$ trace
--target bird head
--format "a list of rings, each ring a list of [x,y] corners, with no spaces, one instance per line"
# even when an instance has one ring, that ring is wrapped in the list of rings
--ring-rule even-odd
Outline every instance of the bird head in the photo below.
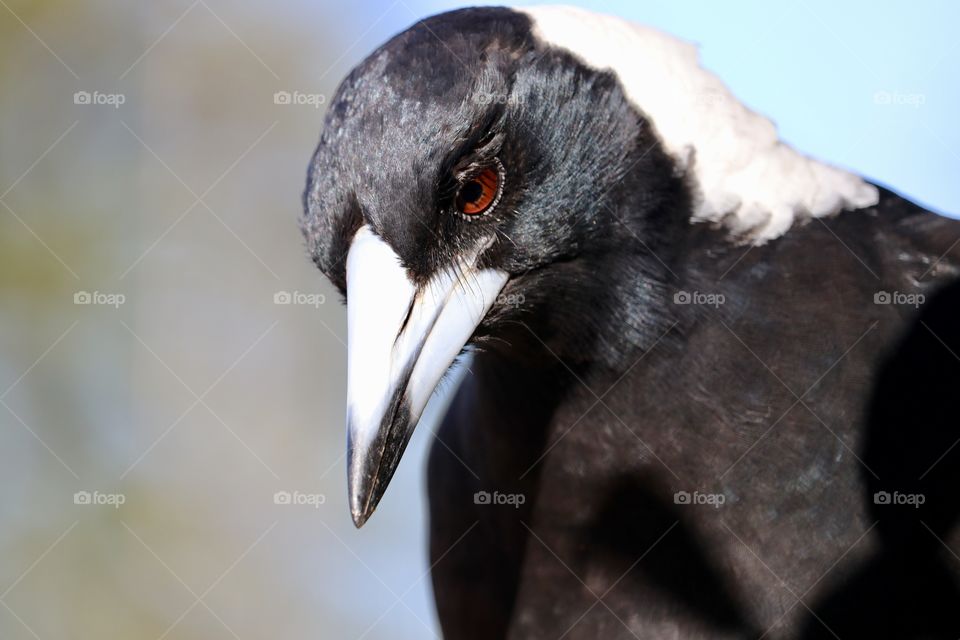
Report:
[[[362,526],[378,504],[428,399],[460,353],[468,346],[507,335],[511,325],[524,324],[559,352],[571,341],[596,341],[595,324],[616,325],[618,334],[643,333],[652,314],[622,312],[623,291],[611,290],[612,272],[629,265],[631,297],[649,300],[657,296],[664,266],[649,253],[669,230],[674,210],[686,206],[685,187],[641,114],[629,104],[613,74],[589,68],[567,52],[536,43],[527,16],[505,9],[467,9],[421,21],[377,50],[349,74],[330,103],[320,141],[309,168],[301,225],[313,260],[345,297],[348,321],[347,428],[350,509],[356,526]]]

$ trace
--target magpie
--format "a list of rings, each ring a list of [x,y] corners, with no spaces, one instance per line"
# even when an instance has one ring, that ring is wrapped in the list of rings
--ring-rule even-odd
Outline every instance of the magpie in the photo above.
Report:
[[[385,43],[348,74],[331,100],[308,172],[301,226],[311,259],[345,297],[348,324],[347,401],[348,493],[353,521],[362,527],[381,499],[427,402],[458,357],[470,352],[469,368],[437,432],[428,463],[432,578],[441,627],[446,638],[960,638],[960,536],[960,431],[954,399],[960,388],[960,225],[859,176],[807,156],[780,140],[773,122],[742,105],[718,78],[699,64],[696,47],[650,28],[572,8],[465,8],[424,19]]]

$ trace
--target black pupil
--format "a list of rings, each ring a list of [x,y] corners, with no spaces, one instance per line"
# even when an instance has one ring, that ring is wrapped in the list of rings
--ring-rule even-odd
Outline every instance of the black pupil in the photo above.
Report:
[[[483,186],[476,180],[465,183],[460,190],[460,199],[464,202],[473,203],[481,198],[483,191]]]

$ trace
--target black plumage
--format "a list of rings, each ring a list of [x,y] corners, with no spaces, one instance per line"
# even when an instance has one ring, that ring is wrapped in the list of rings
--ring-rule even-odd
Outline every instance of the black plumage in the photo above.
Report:
[[[661,145],[654,124],[625,95],[615,74],[590,68],[571,54],[536,41],[528,17],[503,8],[448,13],[419,23],[383,46],[349,75],[330,106],[308,178],[302,227],[315,264],[347,295],[346,263],[355,232],[365,225],[392,250],[415,287],[426,287],[439,271],[487,237],[476,264],[510,276],[470,338],[476,354],[429,456],[429,482],[434,589],[445,638],[669,638],[828,637],[953,638],[960,636],[960,562],[950,550],[960,509],[960,435],[952,395],[960,386],[960,290],[956,252],[960,227],[882,188],[876,205],[798,223],[783,235],[758,246],[718,225],[690,223],[691,212],[702,194]],[[355,520],[362,525],[384,491],[416,419],[401,383],[382,422],[373,459],[360,456],[350,481]],[[459,175],[496,157],[506,170],[502,200],[491,214],[470,222],[450,213]],[[483,492],[522,497],[522,504],[484,504]],[[884,504],[883,496],[922,496],[922,504]]]

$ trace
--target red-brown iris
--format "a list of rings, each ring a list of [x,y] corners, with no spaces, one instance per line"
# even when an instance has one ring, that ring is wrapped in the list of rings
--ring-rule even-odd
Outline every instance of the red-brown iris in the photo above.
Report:
[[[483,168],[479,173],[462,183],[457,192],[454,203],[457,211],[466,216],[478,216],[490,210],[496,203],[500,197],[502,175],[497,166]]]

